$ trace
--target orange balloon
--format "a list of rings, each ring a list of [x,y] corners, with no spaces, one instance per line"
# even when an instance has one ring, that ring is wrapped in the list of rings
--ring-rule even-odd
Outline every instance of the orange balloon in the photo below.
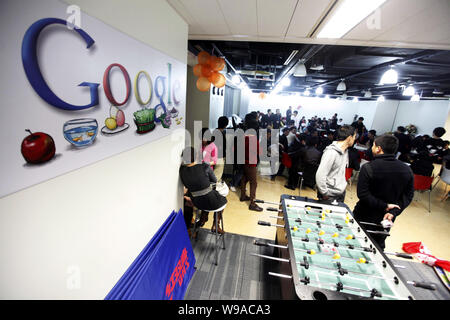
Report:
[[[213,56],[211,56],[209,60],[209,66],[210,66],[212,70],[217,71],[221,71],[217,69],[219,69],[221,65],[221,61],[220,58]]]
[[[218,80],[213,84],[218,88],[222,88],[226,83],[226,79],[224,75],[220,73],[216,73],[218,74]]]
[[[199,77],[196,83],[198,90],[205,92],[209,90],[210,88],[211,83],[210,82],[206,77]]]
[[[194,75],[198,77],[202,75],[201,68],[202,70],[202,66],[201,64],[197,64],[193,67],[193,71]]]
[[[198,63],[203,65],[207,64],[210,57],[210,56],[207,52],[203,51],[202,51],[198,54],[197,59],[198,57]]]
[[[215,69],[213,70],[219,71],[223,70],[225,66],[225,62],[224,58],[217,58],[217,65]]]
[[[221,74],[216,71],[213,71],[211,75],[208,78],[208,79],[213,85],[217,87],[216,84],[217,82],[218,84],[221,79],[219,75]]]
[[[201,65],[201,76],[208,78],[210,75],[211,77],[211,75],[213,71],[209,65]]]

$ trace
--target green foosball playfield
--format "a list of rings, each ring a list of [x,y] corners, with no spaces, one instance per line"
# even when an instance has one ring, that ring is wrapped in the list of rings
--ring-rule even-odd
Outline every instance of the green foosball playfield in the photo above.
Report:
[[[276,224],[262,221],[258,224],[277,227],[276,243],[270,245],[276,247],[276,256],[272,258],[278,260],[280,269],[269,274],[279,277],[282,282],[282,297],[287,298],[311,299],[322,300],[355,299],[406,300],[414,298],[407,286],[412,285],[428,288],[426,283],[409,283],[400,274],[390,260],[370,237],[370,233],[383,233],[383,231],[367,231],[353,218],[351,210],[343,203],[333,205],[302,197],[287,195],[282,195],[278,213]],[[256,245],[267,245],[267,243],[255,241]]]

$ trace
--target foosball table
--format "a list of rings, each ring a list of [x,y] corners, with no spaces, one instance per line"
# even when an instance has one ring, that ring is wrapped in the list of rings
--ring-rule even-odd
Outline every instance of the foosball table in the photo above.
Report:
[[[260,257],[279,261],[279,269],[268,273],[281,279],[282,299],[304,299],[327,300],[354,299],[374,299],[403,300],[414,299],[407,285],[412,285],[430,289],[434,288],[428,284],[405,281],[387,256],[370,237],[370,233],[383,233],[383,231],[367,231],[354,219],[350,210],[345,204],[341,203],[337,205],[326,204],[307,198],[282,194],[278,208],[271,208],[279,214],[271,217],[277,219],[276,223],[259,221],[260,225],[277,227],[275,244],[255,240],[255,245],[275,247],[275,253],[273,257],[264,256]],[[395,255],[407,258],[406,254],[399,253]]]

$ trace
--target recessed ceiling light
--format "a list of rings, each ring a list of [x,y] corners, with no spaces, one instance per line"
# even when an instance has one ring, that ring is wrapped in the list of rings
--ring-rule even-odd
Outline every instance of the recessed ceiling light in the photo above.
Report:
[[[232,76],[232,81],[234,84],[239,85],[239,84],[241,81],[241,80],[240,76],[235,74],[235,75]]]
[[[321,95],[323,92],[323,88],[322,87],[318,87],[315,91],[315,92],[317,95]]]
[[[340,38],[358,24],[370,14],[383,4],[387,0],[342,0],[334,13],[323,28],[317,35],[317,38]]]
[[[404,89],[402,95],[405,96],[413,96],[415,94],[415,90],[413,86],[411,85],[408,86],[408,87]]]
[[[282,85],[286,87],[286,86],[290,86],[291,82],[290,78],[286,77],[284,79],[283,77],[282,84]]]

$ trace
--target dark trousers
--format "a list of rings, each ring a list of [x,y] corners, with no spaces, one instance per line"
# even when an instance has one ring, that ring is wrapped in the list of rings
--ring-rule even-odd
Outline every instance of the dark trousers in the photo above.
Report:
[[[248,181],[250,184],[250,197],[252,202],[254,201],[256,197],[257,179],[257,170],[256,166],[244,165],[244,173],[241,180],[241,197],[244,197],[246,193],[246,185]]]
[[[345,199],[346,191],[344,191],[343,194],[331,196],[329,196],[329,199],[325,201],[328,202],[333,202],[335,200],[339,202],[340,202],[344,203]],[[317,191],[317,196],[319,201],[324,201],[323,199],[323,195],[318,192]]]
[[[288,171],[288,180],[287,184],[290,186],[295,187],[297,186],[299,177],[298,172],[298,168],[300,159],[297,157],[291,157],[292,161],[292,164]]]

